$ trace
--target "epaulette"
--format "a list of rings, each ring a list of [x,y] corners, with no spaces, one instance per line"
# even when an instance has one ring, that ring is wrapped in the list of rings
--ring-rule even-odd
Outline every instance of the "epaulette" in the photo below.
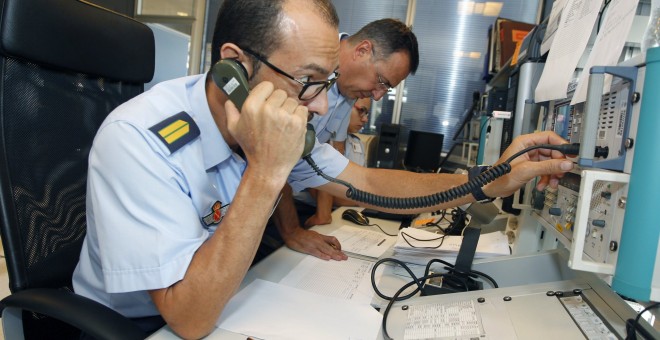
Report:
[[[192,141],[200,135],[200,130],[190,115],[183,111],[182,111],[149,128],[167,147],[172,154],[185,145]]]

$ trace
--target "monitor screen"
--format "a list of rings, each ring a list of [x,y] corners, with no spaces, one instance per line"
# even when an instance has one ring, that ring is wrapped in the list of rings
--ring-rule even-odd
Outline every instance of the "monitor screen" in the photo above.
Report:
[[[435,133],[411,130],[409,133],[408,141],[404,165],[409,170],[421,172],[434,172],[438,169],[441,157],[444,135]]]

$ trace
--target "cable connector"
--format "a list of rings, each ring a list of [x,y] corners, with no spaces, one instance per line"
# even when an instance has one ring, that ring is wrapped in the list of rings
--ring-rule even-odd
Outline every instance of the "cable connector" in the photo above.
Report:
[[[596,146],[595,150],[594,157],[598,157],[607,158],[609,153],[609,148],[608,146],[602,147]]]
[[[578,155],[579,153],[580,147],[580,143],[574,143],[570,144],[564,144],[556,146],[558,151],[562,152],[565,155]]]

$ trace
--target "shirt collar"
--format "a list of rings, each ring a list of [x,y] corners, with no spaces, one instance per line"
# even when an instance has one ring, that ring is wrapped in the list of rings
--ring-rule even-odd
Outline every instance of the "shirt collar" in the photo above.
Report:
[[[200,129],[200,141],[202,145],[202,149],[204,160],[204,164],[207,170],[214,167],[229,158],[233,153],[222,136],[214,120],[210,111],[205,89],[206,79],[206,74],[200,76],[196,83],[188,90],[188,94],[190,105],[192,111],[191,116],[193,116],[198,124]]]

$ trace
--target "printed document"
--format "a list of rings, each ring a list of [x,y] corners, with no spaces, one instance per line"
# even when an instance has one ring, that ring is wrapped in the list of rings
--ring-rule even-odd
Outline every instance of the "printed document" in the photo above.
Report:
[[[584,69],[581,74],[577,87],[571,101],[571,105],[586,101],[589,75],[592,66],[613,66],[617,64],[627,37],[633,22],[637,8],[638,0],[613,0],[609,5],[606,14],[605,19],[602,24],[595,42]],[[611,76],[607,74],[604,84],[604,92],[608,92],[611,80]]]
[[[561,14],[568,0],[555,0],[552,5],[552,7],[544,37],[541,46],[540,50],[541,54],[546,54],[549,50],[561,20]]]
[[[369,305],[363,305],[345,300],[333,298],[317,294],[275,283],[257,279],[239,292],[229,301],[215,326],[232,332],[262,339],[275,340],[318,339],[376,339],[378,336],[382,315]]]
[[[535,91],[534,101],[538,103],[567,97],[567,87],[572,78],[577,65],[588,43],[603,0],[569,0],[562,12],[559,26],[554,36],[545,66]]]
[[[392,247],[396,241],[397,237],[395,236],[389,236],[379,231],[370,230],[352,226],[344,225],[330,234],[338,239],[341,245],[341,250],[346,253],[360,255],[375,259],[381,256],[384,252]]]
[[[369,305],[373,299],[374,293],[371,283],[371,273],[374,263],[370,261],[350,257],[345,261],[325,261],[313,256],[307,256],[279,282],[281,284],[305,290],[311,292],[331,297],[350,300],[362,304]],[[378,283],[384,269],[382,266],[377,269],[375,278]]]

